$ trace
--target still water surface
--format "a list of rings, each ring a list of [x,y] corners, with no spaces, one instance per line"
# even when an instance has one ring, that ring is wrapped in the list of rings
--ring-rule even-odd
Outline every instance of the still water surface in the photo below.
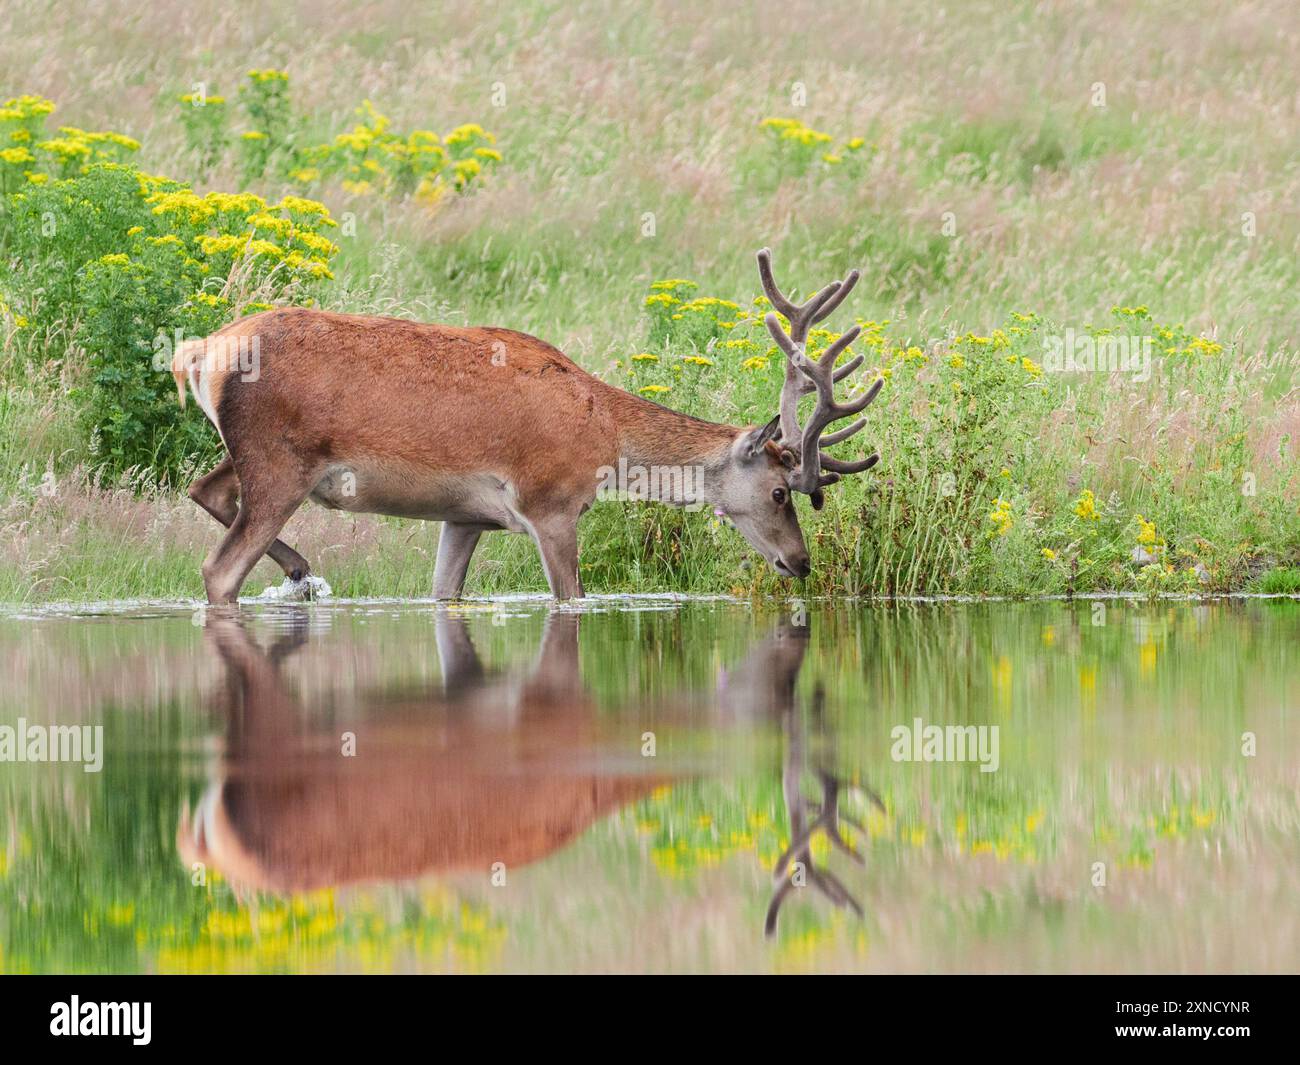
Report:
[[[770,605],[648,598],[594,600],[575,610],[536,600],[245,606],[235,614],[174,604],[0,613],[0,743],[62,726],[102,726],[99,771],[71,762],[0,761],[0,968],[9,971],[1294,971],[1300,967],[1300,813],[1297,806],[1300,602],[1275,600]],[[909,743],[931,726],[973,726],[970,749]]]

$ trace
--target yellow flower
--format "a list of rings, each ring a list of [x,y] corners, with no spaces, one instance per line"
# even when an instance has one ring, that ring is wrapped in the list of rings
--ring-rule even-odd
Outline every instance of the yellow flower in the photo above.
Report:
[[[1074,513],[1082,519],[1096,521],[1100,516],[1096,510],[1094,494],[1089,490],[1084,490],[1076,501],[1074,507]]]
[[[661,394],[671,391],[671,386],[655,385],[646,385],[637,390],[643,394]]]
[[[255,69],[248,71],[247,77],[252,81],[256,83],[270,83],[274,82],[287,83],[289,79],[287,73],[282,71],[271,69]]]
[[[713,366],[712,360],[703,356],[692,355],[683,357],[682,361],[693,365],[706,366]]]
[[[632,356],[632,361],[637,362],[659,362],[659,356],[652,353],[641,353]]]
[[[1041,551],[1042,556],[1049,561],[1053,561],[1058,557],[1055,551],[1049,548],[1042,548]]]
[[[989,535],[1006,536],[1014,525],[1014,516],[1011,502],[1000,498],[994,500],[993,508],[986,518],[995,526]]]

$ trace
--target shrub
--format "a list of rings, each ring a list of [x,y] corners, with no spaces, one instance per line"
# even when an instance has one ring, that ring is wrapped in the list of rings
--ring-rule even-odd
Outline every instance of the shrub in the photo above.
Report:
[[[60,176],[69,158],[96,159],[136,150],[131,139],[62,127],[64,146],[33,157],[23,175],[25,187],[7,198],[0,241],[13,266],[2,301],[26,338],[30,358],[61,350],[49,340],[57,333],[86,354],[87,370],[75,393],[91,466],[109,475],[146,470],[154,481],[175,482],[217,446],[199,411],[177,409],[169,356],[179,339],[209,335],[237,315],[279,302],[310,302],[315,283],[330,279],[329,261],[338,250],[324,233],[335,224],[322,204],[292,196],[273,204],[252,193],[198,195],[185,183],[150,175],[121,161],[83,162],[71,176]],[[28,97],[8,102],[0,120],[41,144],[41,126],[53,105]],[[66,145],[76,143],[86,150],[72,153]]]

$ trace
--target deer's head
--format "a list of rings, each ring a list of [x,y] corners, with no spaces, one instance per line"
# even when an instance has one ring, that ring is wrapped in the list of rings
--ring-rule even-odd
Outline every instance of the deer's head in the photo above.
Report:
[[[824,506],[824,489],[847,475],[863,472],[878,463],[878,453],[857,461],[839,460],[820,449],[849,439],[866,425],[861,417],[836,432],[823,433],[833,423],[859,414],[876,398],[884,381],[881,377],[859,397],[838,404],[833,387],[856,370],[864,360],[860,354],[837,369],[836,360],[857,338],[861,330],[856,325],[829,345],[815,360],[805,353],[809,328],[827,318],[852,290],[860,275],[855,269],[844,280],[832,282],[800,306],[793,303],[778,290],[772,274],[770,250],[764,248],[756,254],[764,292],[774,309],[764,322],[788,360],[777,416],[764,426],[747,430],[738,436],[710,500],[731,519],[748,542],[785,576],[807,577],[812,568],[793,502],[794,492],[808,495],[815,510]],[[802,395],[816,394],[815,406],[801,426],[798,408]]]

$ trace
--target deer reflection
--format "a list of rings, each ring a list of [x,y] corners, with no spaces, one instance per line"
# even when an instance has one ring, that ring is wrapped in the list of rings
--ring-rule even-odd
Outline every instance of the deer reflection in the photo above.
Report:
[[[281,675],[281,662],[306,642],[306,619],[264,652],[234,617],[209,617],[206,633],[226,668],[222,702],[228,724],[225,758],[196,812],[183,811],[177,839],[183,861],[209,863],[237,887],[287,892],[370,881],[407,879],[434,872],[521,866],[561,847],[610,810],[646,794],[660,781],[646,775],[601,773],[574,762],[574,753],[592,749],[597,719],[578,678],[577,615],[556,613],[549,618],[535,665],[525,676],[488,674],[474,650],[464,620],[439,616],[436,641],[443,668],[439,689],[365,695],[362,715],[312,724]],[[349,737],[355,737],[355,756],[345,756]]]
[[[209,614],[205,635],[225,669],[217,708],[226,723],[225,749],[198,809],[182,811],[176,839],[181,858],[217,869],[239,890],[290,892],[469,870],[524,866],[562,847],[614,810],[644,797],[666,780],[607,757],[609,733],[622,720],[619,745],[626,746],[627,713],[598,712],[579,670],[579,614],[551,613],[533,664],[523,671],[489,671],[475,650],[466,620],[441,610],[435,618],[435,643],[442,670],[439,684],[360,692],[358,706],[301,698],[283,677],[282,664],[308,642],[308,612],[294,612],[289,629],[263,650],[236,616]],[[776,863],[764,930],[774,934],[780,909],[795,888],[810,886],[833,903],[861,915],[861,906],[829,868],[814,861],[814,838],[822,832],[834,849],[860,865],[863,860],[842,836],[840,822],[862,827],[839,811],[843,783],[836,773],[819,686],[806,723],[796,689],[808,648],[807,629],[782,625],[756,644],[739,666],[722,674],[706,701],[712,724],[781,728],[782,786],[790,828],[789,845]],[[699,710],[700,699],[683,696],[652,708],[658,721]],[[816,801],[804,795],[807,782],[821,791]]]

